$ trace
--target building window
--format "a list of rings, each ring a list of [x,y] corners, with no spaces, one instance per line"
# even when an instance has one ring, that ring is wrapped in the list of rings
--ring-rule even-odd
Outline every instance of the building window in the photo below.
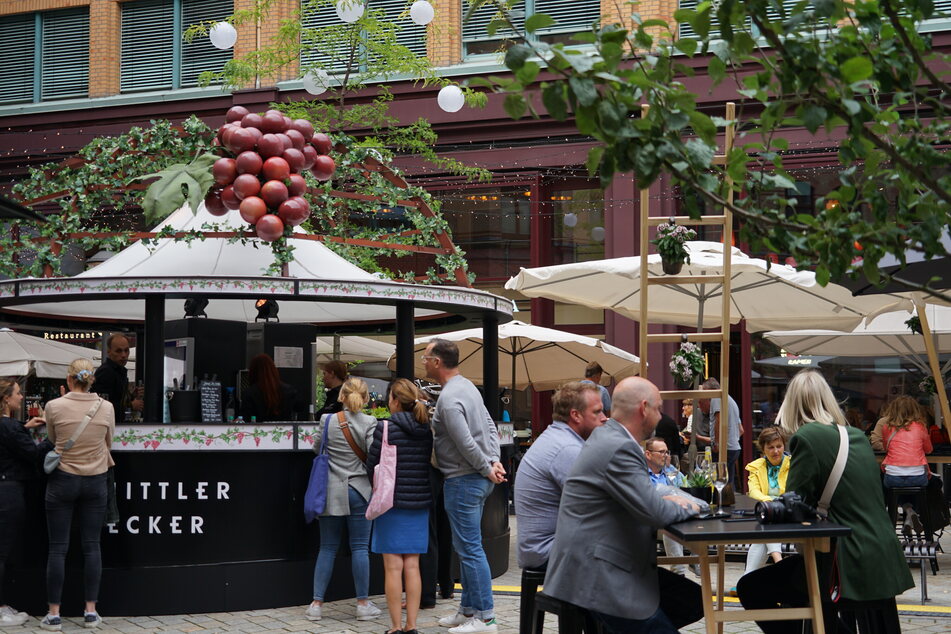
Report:
[[[576,262],[599,260],[605,257],[604,243],[606,235],[604,211],[604,192],[599,188],[585,189],[555,190],[550,194],[553,223],[553,246],[551,256],[551,264],[564,264]]]
[[[350,46],[340,44],[347,41],[345,35],[351,26],[337,18],[334,2],[320,4],[302,15],[301,24],[303,28],[302,43],[311,48],[301,54],[301,71],[318,66],[330,74],[345,73],[350,63]],[[419,57],[427,57],[427,27],[417,25],[410,19],[406,0],[375,0],[367,5],[372,17],[378,17],[395,28],[395,41]],[[364,46],[358,44],[353,71],[359,71],[364,68],[368,52]],[[314,3],[305,0],[302,4],[302,11]]]
[[[592,24],[600,19],[601,0],[522,0],[513,6],[510,16],[513,23],[519,32],[523,31],[526,18],[539,13],[548,15],[556,21],[555,25],[536,31],[531,38],[549,43],[560,42],[570,43],[573,34],[589,30]],[[491,35],[488,32],[488,27],[498,11],[497,6],[491,3],[486,3],[476,11],[463,26],[463,55],[490,54],[509,47],[518,41],[511,28],[501,28]],[[468,11],[468,3],[462,0],[462,16]]]
[[[5,89],[0,94],[0,104],[26,103],[71,98],[80,98],[88,96],[89,68],[89,7],[76,9],[4,16],[0,22],[0,40],[5,44],[5,62],[0,67],[0,81]]]
[[[136,0],[121,4],[121,56],[120,89],[124,92],[194,87],[198,85],[201,73],[208,71],[220,71],[225,62],[232,59],[232,50],[220,50],[211,45],[208,37],[196,37],[190,42],[183,42],[182,35],[191,25],[204,21],[225,19],[233,13],[233,0]]]

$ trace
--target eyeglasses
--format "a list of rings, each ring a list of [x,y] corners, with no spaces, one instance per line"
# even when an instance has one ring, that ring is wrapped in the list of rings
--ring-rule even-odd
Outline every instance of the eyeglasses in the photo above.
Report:
[[[420,359],[424,362],[428,361],[426,360],[431,360],[438,359],[438,357],[437,356],[429,355],[425,355],[425,354],[420,356]]]
[[[659,451],[653,450],[647,450],[653,453],[657,453],[663,455],[670,455],[670,451],[668,450]]]

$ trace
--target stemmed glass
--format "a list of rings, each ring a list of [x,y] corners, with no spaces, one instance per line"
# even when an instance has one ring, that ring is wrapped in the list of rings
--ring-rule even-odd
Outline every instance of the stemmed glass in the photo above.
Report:
[[[718,500],[717,511],[714,515],[717,517],[728,517],[730,514],[724,511],[722,505],[722,492],[729,480],[729,469],[727,463],[720,462],[713,465],[714,486],[718,494]]]

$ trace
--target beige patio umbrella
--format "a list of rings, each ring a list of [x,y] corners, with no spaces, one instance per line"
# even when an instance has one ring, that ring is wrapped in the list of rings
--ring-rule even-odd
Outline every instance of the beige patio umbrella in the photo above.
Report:
[[[315,343],[317,356],[320,361],[327,361],[335,358],[335,347],[338,360],[349,362],[355,361],[374,362],[386,362],[395,352],[396,345],[366,337],[354,336],[319,336]]]
[[[49,378],[65,380],[69,364],[76,359],[83,358],[90,360],[94,365],[99,365],[101,358],[101,351],[54,340],[46,339],[14,331],[3,327],[0,331],[0,376],[25,376],[34,375],[40,378]]]
[[[911,303],[895,295],[882,295],[854,297],[848,289],[834,284],[819,286],[813,273],[751,257],[734,247],[731,253],[731,291],[730,322],[734,324],[745,318],[748,332],[795,329],[821,324],[828,329],[848,331],[856,327],[867,314],[897,302],[908,308]],[[518,291],[528,297],[542,297],[592,308],[610,309],[634,320],[640,320],[640,256],[635,256],[523,269],[506,283],[505,288]],[[649,322],[709,328],[720,326],[722,284],[697,282],[689,285],[658,285],[651,288]],[[723,244],[714,242],[693,241],[685,243],[691,259],[679,275],[699,277],[720,275],[723,267]],[[653,275],[662,275],[660,255],[648,255],[648,265]]]
[[[513,320],[498,327],[499,384],[521,390],[530,386],[537,390],[556,389],[567,381],[582,379],[586,364],[596,360],[605,372],[602,380],[617,380],[637,374],[639,367],[639,357],[597,339],[553,329],[545,328]],[[456,342],[460,351],[460,372],[474,383],[481,385],[483,380],[482,351],[482,328],[477,328],[417,338],[414,343],[414,374],[421,379],[426,377],[420,356],[432,339],[441,338]],[[396,367],[395,355],[388,361],[391,369]]]

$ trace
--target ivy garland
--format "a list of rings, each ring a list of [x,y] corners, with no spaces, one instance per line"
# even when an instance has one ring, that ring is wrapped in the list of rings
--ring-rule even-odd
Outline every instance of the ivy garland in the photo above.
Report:
[[[55,199],[62,212],[49,214],[46,223],[14,222],[16,229],[0,235],[0,274],[8,277],[41,276],[46,268],[61,274],[59,248],[78,247],[87,253],[103,249],[119,251],[133,241],[132,232],[150,230],[140,207],[146,194],[142,186],[129,185],[137,180],[145,180],[173,165],[191,163],[201,155],[221,151],[213,143],[216,132],[193,115],[177,127],[168,121],[151,121],[151,128],[134,127],[121,136],[97,138],[79,152],[82,163],[49,164],[30,170],[30,177],[14,186],[14,194],[22,200]],[[439,213],[439,204],[423,187],[399,187],[377,171],[366,170],[361,163],[372,158],[390,168],[392,156],[348,136],[335,134],[337,170],[333,181],[319,182],[306,171],[312,215],[302,228],[329,237],[371,240],[386,244],[432,247],[439,244],[439,235],[451,236],[450,226]],[[381,258],[406,256],[412,252],[395,248],[361,246],[327,240],[326,246],[355,265],[389,278],[428,283],[442,283],[457,270],[468,271],[464,252],[455,246],[452,253],[434,254],[434,264],[421,277],[411,270],[388,270],[380,263]],[[401,230],[375,227],[367,221],[397,207],[400,200],[419,200],[429,206],[435,215],[430,217],[413,208],[405,207]],[[284,266],[294,260],[294,248],[286,241],[294,229],[287,227],[284,237],[269,244],[275,258],[264,274],[280,275]],[[226,227],[206,223],[200,230],[182,231],[165,226],[156,237],[188,242],[205,239],[204,231],[231,231]],[[379,200],[342,199],[331,193],[340,188],[360,194],[379,197]],[[259,240],[250,233],[228,239],[233,242],[257,244]],[[63,236],[79,233],[107,235],[65,239]],[[466,272],[470,284],[475,277]]]

